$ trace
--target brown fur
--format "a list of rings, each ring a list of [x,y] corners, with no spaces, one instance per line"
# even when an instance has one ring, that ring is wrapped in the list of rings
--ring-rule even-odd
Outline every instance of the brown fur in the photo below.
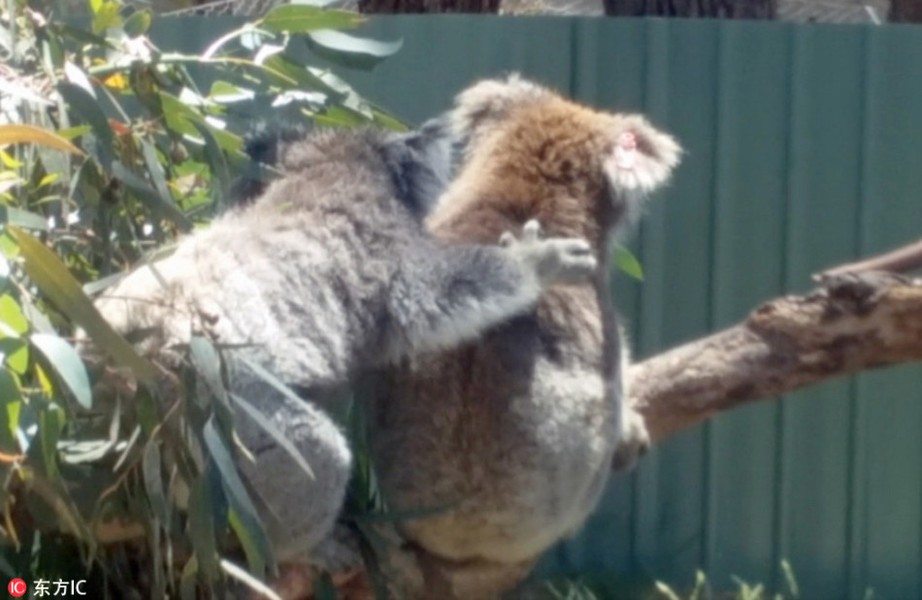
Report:
[[[458,561],[528,565],[553,543],[577,529],[593,507],[607,479],[616,443],[623,436],[620,334],[610,294],[608,257],[614,233],[646,193],[661,184],[678,159],[679,146],[638,117],[598,112],[566,100],[538,86],[514,78],[506,82],[486,81],[461,94],[453,116],[459,137],[469,140],[466,159],[458,176],[429,219],[428,226],[435,235],[449,241],[486,243],[532,219],[538,219],[548,236],[575,236],[589,239],[601,267],[590,284],[557,286],[545,293],[536,310],[496,328],[479,341],[450,352],[424,357],[386,375],[371,434],[383,492],[395,511],[429,510],[433,513],[400,523],[406,537],[432,554]],[[654,175],[612,172],[612,161],[622,133],[637,134],[637,169],[648,169]],[[463,596],[487,597],[484,589]]]

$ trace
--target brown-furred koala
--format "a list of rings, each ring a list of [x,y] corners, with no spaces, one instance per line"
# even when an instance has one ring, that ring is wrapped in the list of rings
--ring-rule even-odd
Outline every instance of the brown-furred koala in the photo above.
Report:
[[[590,241],[599,266],[590,283],[553,286],[533,310],[511,319],[463,347],[414,358],[381,374],[374,388],[375,399],[369,436],[382,492],[391,512],[405,516],[398,525],[405,538],[429,553],[451,561],[528,565],[552,544],[578,530],[593,509],[608,478],[616,448],[643,446],[646,434],[637,414],[627,408],[623,378],[626,354],[612,300],[609,259],[616,234],[637,216],[647,196],[666,182],[681,156],[680,145],[640,116],[602,112],[574,103],[543,87],[515,77],[483,81],[461,93],[449,117],[455,138],[462,149],[457,176],[426,220],[428,228],[438,238],[451,243],[491,243],[502,233],[537,218],[549,235],[583,237]]]
[[[332,534],[351,472],[351,453],[346,438],[318,400],[350,387],[358,373],[421,352],[448,348],[475,337],[485,329],[532,307],[544,289],[555,283],[587,279],[596,266],[586,240],[539,238],[537,222],[524,225],[522,239],[504,237],[503,247],[495,246],[503,231],[489,245],[452,244],[429,235],[423,228],[421,207],[441,176],[430,164],[425,132],[402,134],[366,129],[315,132],[284,146],[278,159],[281,175],[250,204],[181,239],[172,255],[132,272],[98,299],[95,305],[117,331],[132,338],[140,352],[171,368],[178,366],[193,335],[207,335],[224,348],[230,395],[238,401],[237,434],[252,456],[238,461],[278,559],[336,569],[345,558]],[[305,394],[302,401],[269,382],[266,373]],[[278,444],[265,422],[281,432],[303,461]],[[299,464],[310,466],[310,476]]]

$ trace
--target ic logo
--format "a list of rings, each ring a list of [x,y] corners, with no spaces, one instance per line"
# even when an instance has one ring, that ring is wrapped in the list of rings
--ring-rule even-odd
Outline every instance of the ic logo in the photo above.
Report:
[[[16,598],[22,597],[26,594],[27,590],[27,584],[23,579],[19,578],[15,578],[9,581],[8,587],[8,591],[10,595]]]

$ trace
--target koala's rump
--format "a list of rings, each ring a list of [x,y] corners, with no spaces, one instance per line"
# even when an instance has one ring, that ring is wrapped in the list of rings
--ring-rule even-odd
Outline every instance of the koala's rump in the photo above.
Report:
[[[452,352],[419,359],[412,365],[390,371],[379,391],[372,430],[373,455],[378,458],[382,490],[393,511],[421,511],[426,516],[401,522],[405,535],[431,552],[452,559],[482,558],[502,562],[519,562],[536,557],[554,542],[578,528],[594,506],[609,471],[618,423],[609,375],[614,371],[603,351],[603,323],[597,295],[591,286],[561,288],[548,293],[536,311],[494,330],[481,341]]]

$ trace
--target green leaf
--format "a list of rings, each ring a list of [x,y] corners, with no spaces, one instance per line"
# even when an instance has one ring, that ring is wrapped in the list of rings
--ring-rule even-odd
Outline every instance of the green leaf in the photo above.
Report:
[[[274,561],[265,531],[257,512],[241,480],[231,454],[217,430],[214,417],[211,417],[205,425],[203,435],[205,443],[223,481],[231,508],[229,515],[230,522],[246,553],[251,572],[261,574],[265,572],[267,565],[274,565]]]
[[[323,112],[313,115],[313,119],[317,124],[330,126],[349,127],[354,127],[363,125],[368,123],[369,119],[361,113],[342,106],[331,105],[327,107]]]
[[[205,144],[205,156],[209,164],[211,171],[219,184],[218,188],[224,191],[231,181],[231,176],[224,153],[218,143],[210,128],[203,124],[197,123],[193,123],[204,140]]]
[[[292,4],[287,4],[276,7],[256,23],[256,27],[273,32],[283,32],[300,33],[324,29],[341,29],[355,27],[365,20],[355,13],[335,10],[327,10],[317,7]]]
[[[137,11],[126,20],[123,26],[125,33],[132,38],[137,37],[147,32],[150,27],[152,20],[152,16],[150,11],[145,9]]]
[[[43,461],[46,476],[53,481],[58,478],[57,451],[57,444],[64,426],[64,413],[56,407],[41,409],[38,420],[39,430],[39,447]]]
[[[18,383],[18,379],[14,373],[5,368],[0,368],[0,405],[5,406],[12,402],[21,400],[21,390]]]
[[[67,342],[58,336],[46,334],[34,334],[29,338],[32,344],[47,361],[71,392],[80,405],[87,409],[92,407],[92,397],[90,384],[85,366],[76,350]]]
[[[11,453],[18,450],[15,434],[18,424],[19,409],[22,401],[22,392],[18,377],[7,369],[0,369],[0,447],[4,452]]]
[[[14,227],[8,227],[8,233],[18,244],[20,252],[24,260],[24,269],[36,286],[66,315],[76,324],[84,329],[100,348],[121,365],[130,368],[139,379],[148,384],[153,383],[156,372],[150,363],[139,356],[128,342],[112,329],[99,313],[91,301],[82,291],[80,286],[57,256],[34,237]]]
[[[6,223],[29,229],[44,231],[48,229],[48,223],[45,218],[37,214],[9,206],[0,205],[0,223]]]
[[[11,294],[3,294],[0,298],[0,323],[5,327],[0,327],[0,333],[11,336],[25,333],[29,328],[29,324],[25,317],[17,300]],[[2,331],[7,328],[10,331]]]
[[[163,92],[159,94],[167,126],[171,131],[197,139],[200,135],[198,127],[203,126],[207,128],[214,137],[219,146],[226,151],[231,152],[241,149],[243,145],[242,138],[230,132],[214,128],[208,124],[203,116],[182,102],[176,96]]]
[[[92,84],[87,75],[82,69],[69,61],[64,64],[63,71],[68,82],[79,87],[95,99],[97,98]]]
[[[140,143],[142,151],[142,155],[147,172],[153,182],[154,186],[162,201],[171,205],[177,206],[169,190],[166,180],[166,175],[154,145],[149,141],[141,138]]]
[[[72,112],[80,116],[92,129],[96,142],[96,157],[105,168],[109,167],[115,156],[114,151],[114,135],[105,114],[95,98],[82,88],[75,84],[67,82],[60,82],[57,87],[65,102]]]
[[[148,500],[154,513],[163,525],[165,529],[169,529],[169,512],[164,491],[162,476],[161,456],[159,446],[155,440],[151,440],[145,445],[142,461],[142,473]]]
[[[112,27],[117,27],[123,23],[119,14],[120,6],[118,2],[107,0],[91,0],[90,4],[93,13],[92,26],[93,33],[100,33]]]
[[[212,519],[213,506],[206,477],[199,477],[192,482],[189,501],[188,528],[194,551],[202,570],[205,574],[207,580],[213,580],[218,574],[217,551],[213,518]]]
[[[621,246],[616,246],[614,250],[614,261],[616,266],[628,275],[640,281],[644,279],[643,269],[640,263],[630,251]]]
[[[196,592],[199,569],[197,556],[193,555],[186,563],[182,570],[179,588],[180,600],[197,600],[197,592]],[[195,542],[195,537],[193,537],[193,545]]]
[[[310,466],[302,454],[297,448],[286,436],[283,432],[273,425],[271,421],[261,412],[254,407],[242,397],[232,394],[232,397],[245,414],[251,419],[261,428],[268,433],[279,446],[284,449],[295,462],[310,479],[315,480],[315,475]],[[300,402],[304,400],[297,400]]]
[[[220,423],[227,425],[228,432],[231,426],[230,411],[230,404],[221,371],[221,357],[214,345],[207,339],[201,336],[192,336],[189,345],[189,358],[199,377],[203,379],[210,393],[225,413],[217,413],[225,418]]]
[[[324,58],[351,68],[369,70],[386,58],[397,52],[403,46],[403,41],[385,42],[357,37],[336,31],[322,30],[308,34],[308,44],[315,53]]]
[[[5,338],[0,338],[0,351],[5,357],[4,361],[6,366],[19,375],[26,375],[29,365],[29,347],[26,340],[19,338],[7,337]]]
[[[80,150],[66,139],[51,131],[30,125],[17,125],[8,124],[4,125],[0,125],[0,145],[16,143],[28,143],[44,145],[49,147],[79,155],[83,154]]]
[[[153,188],[143,179],[131,171],[119,161],[112,161],[111,170],[113,176],[124,184],[155,214],[171,221],[182,231],[190,231],[194,225],[175,203],[167,191],[168,197],[164,197]]]

